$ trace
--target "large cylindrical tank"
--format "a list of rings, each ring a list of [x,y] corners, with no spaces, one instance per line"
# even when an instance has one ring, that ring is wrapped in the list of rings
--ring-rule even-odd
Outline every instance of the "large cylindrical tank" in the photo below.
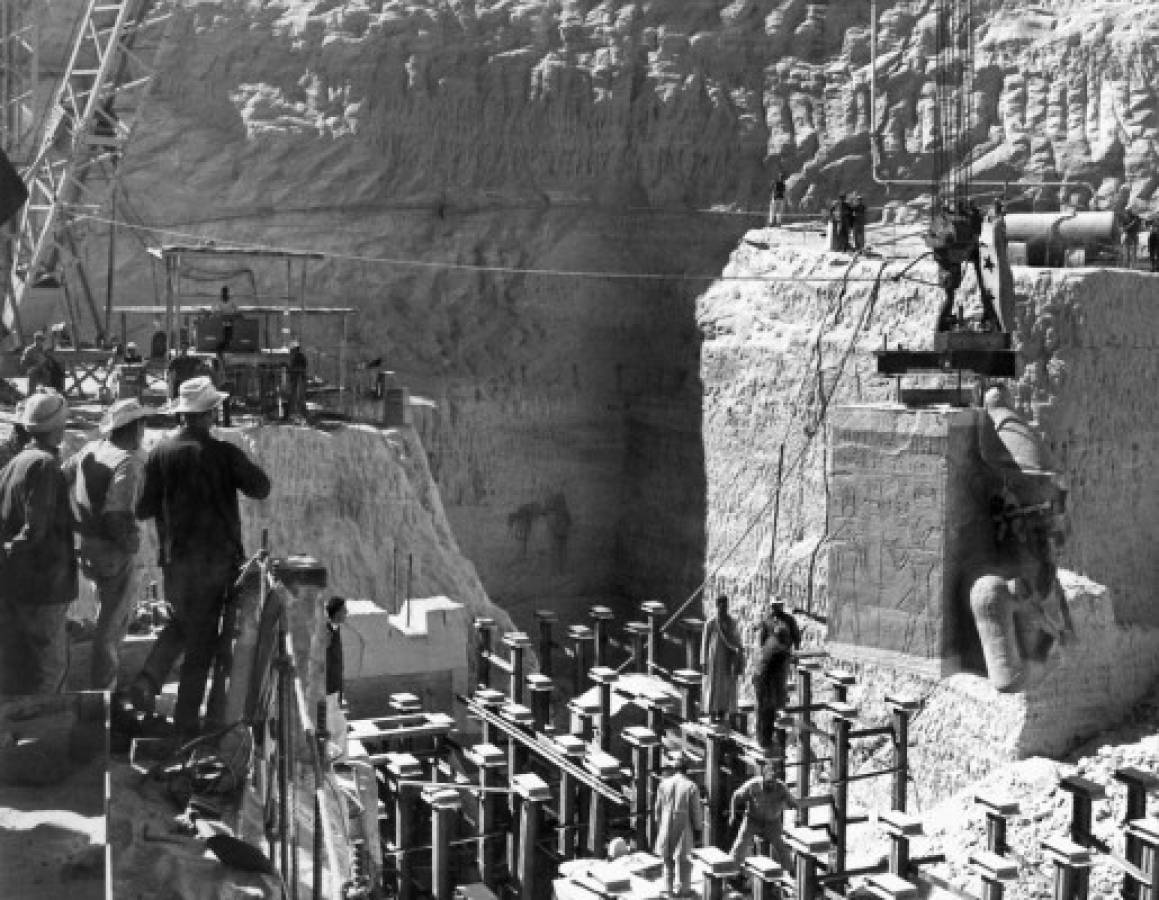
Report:
[[[1024,243],[1027,248],[1027,261],[1030,265],[1049,266],[1061,266],[1066,264],[1067,251],[1079,248],[1086,250],[1086,259],[1091,260],[1117,252],[1119,232],[1115,213],[1110,211],[1089,212],[1010,213],[1005,216],[1008,240],[1012,243]]]

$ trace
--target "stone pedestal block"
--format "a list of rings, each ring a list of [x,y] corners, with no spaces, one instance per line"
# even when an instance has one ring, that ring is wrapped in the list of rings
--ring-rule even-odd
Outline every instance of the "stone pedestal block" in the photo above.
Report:
[[[830,649],[835,655],[882,662],[939,677],[962,669],[978,639],[967,605],[955,599],[960,563],[989,527],[985,491],[977,490],[979,410],[951,408],[914,409],[884,405],[837,407],[831,413],[828,510],[829,532]]]

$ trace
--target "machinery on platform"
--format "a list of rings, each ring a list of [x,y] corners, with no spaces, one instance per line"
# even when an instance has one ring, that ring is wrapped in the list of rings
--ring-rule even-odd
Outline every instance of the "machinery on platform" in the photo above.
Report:
[[[972,194],[971,166],[973,103],[973,36],[974,24],[972,0],[936,0],[936,18],[934,150],[929,227],[923,235],[929,253],[937,265],[942,296],[932,350],[886,349],[877,352],[879,374],[897,376],[924,371],[970,373],[992,377],[1012,377],[1016,371],[1010,333],[1013,315],[1012,280],[1007,253],[1006,229],[1001,203],[987,217]],[[972,269],[981,315],[968,316],[962,294],[965,268]],[[931,397],[927,391],[918,396]]]

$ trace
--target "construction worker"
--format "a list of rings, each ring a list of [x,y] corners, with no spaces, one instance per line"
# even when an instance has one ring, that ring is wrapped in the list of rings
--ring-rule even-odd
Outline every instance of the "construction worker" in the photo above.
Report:
[[[1150,220],[1148,235],[1148,252],[1151,272],[1159,272],[1159,216]]]
[[[786,205],[787,186],[783,175],[779,174],[773,185],[768,215],[768,226],[782,226]]]
[[[342,705],[344,689],[344,658],[341,634],[341,625],[346,621],[347,615],[346,599],[334,595],[326,604],[328,637],[326,654],[325,685],[327,700],[327,710],[326,725],[330,740],[337,748],[336,758],[344,758],[346,754],[346,742],[347,724]]]
[[[244,556],[237,493],[263,500],[271,490],[266,473],[239,448],[210,434],[216,411],[227,395],[216,390],[210,378],[202,376],[184,382],[171,409],[182,420],[182,429],[153,448],[145,464],[143,488],[136,507],[137,519],[155,519],[166,602],[173,608],[173,617],[162,631],[141,672],[130,687],[127,698],[139,709],[150,707],[178,656],[183,654],[174,720],[178,739],[193,737],[200,731],[200,709],[218,642],[222,610]],[[207,707],[212,726],[224,705],[224,685],[215,682]]]
[[[62,690],[68,666],[66,615],[69,603],[77,597],[77,575],[68,487],[59,460],[59,449],[64,437],[68,406],[63,397],[54,392],[40,392],[26,399],[20,422],[30,436],[30,442],[0,473],[0,616],[0,694],[50,694]]]
[[[139,529],[133,514],[142,479],[143,461],[139,454],[144,432],[144,418],[149,412],[137,399],[119,400],[107,409],[99,425],[100,438],[85,445],[64,464],[65,477],[72,485],[71,496],[80,539],[81,571],[94,583],[100,607],[93,641],[89,687],[93,690],[111,690],[116,686],[120,644],[127,631],[133,614],[138,568],[135,563],[140,544]]]
[[[218,354],[230,348],[234,326],[234,320],[237,314],[237,307],[231,300],[229,286],[222,286],[218,314],[221,320],[221,339],[218,348]]]
[[[10,435],[0,444],[0,470],[4,467],[22,451],[32,438],[22,423],[23,412],[26,401],[22,399],[15,407]]]
[[[715,721],[723,719],[737,711],[737,683],[744,666],[743,649],[738,628],[728,609],[729,599],[725,594],[716,598],[716,614],[705,623],[702,635],[701,662],[703,674],[702,713]]]
[[[1139,240],[1139,235],[1142,228],[1142,219],[1129,207],[1122,213],[1122,241],[1124,249],[1124,263],[1126,267],[1133,268],[1137,263]]]
[[[759,838],[767,843],[769,855],[788,870],[790,864],[789,853],[782,836],[784,811],[791,802],[791,797],[785,784],[777,778],[772,766],[766,766],[761,775],[754,776],[745,782],[733,793],[730,804],[730,827],[735,826],[739,807],[745,806],[744,818],[731,850],[734,861],[739,865],[754,851],[754,839]]]
[[[295,340],[290,343],[290,352],[286,367],[289,394],[287,414],[290,417],[305,417],[307,412],[306,399],[306,386],[309,364],[306,356],[302,350],[300,341]]]
[[[795,650],[800,649],[801,637],[800,627],[793,615],[787,611],[784,600],[775,596],[770,602],[770,612],[760,627],[759,642],[762,647],[772,635],[774,629],[779,621],[789,630],[791,647]]]
[[[201,359],[190,354],[190,347],[188,342],[182,342],[179,352],[170,361],[167,367],[166,377],[170,399],[175,400],[178,396],[181,385],[186,381],[198,375],[206,367]]]
[[[756,739],[761,748],[772,749],[774,726],[777,713],[787,705],[789,667],[792,639],[789,630],[784,623],[778,622],[773,627],[771,634],[761,647],[752,677],[755,695],[756,715]]]
[[[681,753],[666,758],[664,768],[667,775],[659,782],[653,804],[653,812],[657,827],[653,852],[663,860],[666,897],[687,896],[691,888],[692,865],[690,855],[697,843],[697,834],[703,829],[703,813],[699,792],[696,785],[687,775],[687,761]],[[674,893],[674,874],[676,877]]]
[[[853,248],[859,252],[865,249],[865,228],[868,211],[860,193],[854,193],[849,208],[850,227],[852,235]]]
[[[26,394],[30,395],[34,394],[39,386],[49,386],[48,357],[45,332],[37,330],[33,336],[33,343],[27,346],[21,354],[19,367],[21,372],[27,376],[28,381]]]

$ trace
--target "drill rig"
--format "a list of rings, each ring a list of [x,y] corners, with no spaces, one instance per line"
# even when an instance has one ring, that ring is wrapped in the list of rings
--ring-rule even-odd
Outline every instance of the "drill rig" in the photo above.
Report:
[[[1011,348],[1012,302],[1012,279],[1006,252],[1005,226],[999,208],[988,219],[972,195],[971,156],[976,137],[973,131],[974,63],[974,21],[972,0],[934,0],[936,23],[934,144],[930,220],[923,238],[938,269],[938,285],[943,295],[935,329],[933,350],[878,350],[878,373],[893,376],[922,371],[953,371],[993,377],[1012,377],[1015,373],[1015,355]],[[967,317],[961,292],[966,267],[973,269],[982,316]]]

